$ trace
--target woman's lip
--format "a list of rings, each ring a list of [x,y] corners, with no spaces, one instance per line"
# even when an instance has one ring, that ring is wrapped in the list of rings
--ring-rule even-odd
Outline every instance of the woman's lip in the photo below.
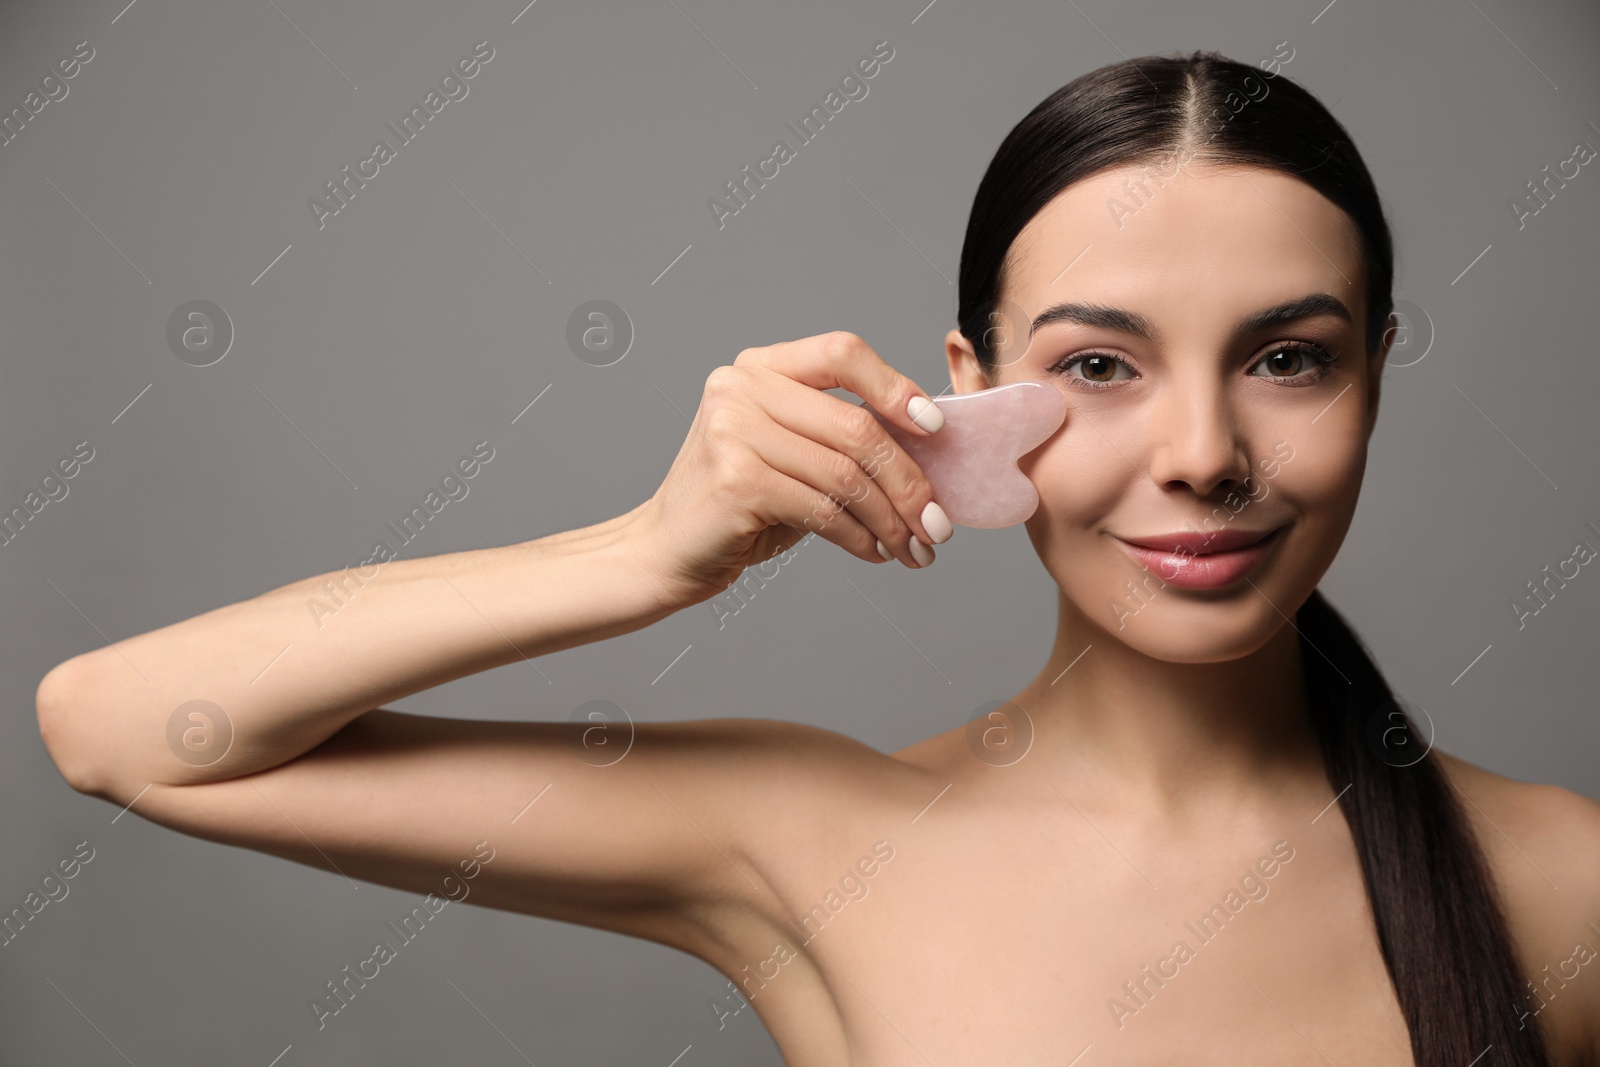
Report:
[[[1133,558],[1165,582],[1186,589],[1217,589],[1233,584],[1254,570],[1280,540],[1285,527],[1281,527],[1249,546],[1228,551],[1191,554],[1148,548],[1115,538]]]
[[[1268,530],[1224,529],[1212,531],[1208,533],[1192,530],[1138,537],[1118,538],[1139,547],[1176,554],[1194,555],[1227,552],[1250,546],[1276,533],[1281,526]]]

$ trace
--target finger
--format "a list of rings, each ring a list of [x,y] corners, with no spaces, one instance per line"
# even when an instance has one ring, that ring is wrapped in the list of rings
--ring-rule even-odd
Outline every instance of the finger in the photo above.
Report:
[[[771,466],[760,464],[755,477],[764,498],[772,503],[773,512],[763,518],[770,523],[782,523],[806,534],[815,533],[861,559],[877,565],[888,561],[877,550],[878,538],[836,498]],[[928,564],[932,562],[932,549],[927,551]]]
[[[919,436],[927,436],[942,427],[944,415],[915,381],[891,367],[860,337],[847,331],[838,331],[742,351],[733,365],[757,367],[778,371],[791,379],[820,390],[844,388],[861,397],[893,423]]]
[[[820,494],[824,502],[805,516],[808,528],[823,528],[841,511],[853,517],[877,543],[885,544],[892,558],[898,558],[909,566],[925,566],[932,561],[929,543],[909,528],[886,493],[858,463],[845,454],[766,419],[758,419],[742,437],[741,444],[756,453],[762,464],[791,478]],[[799,385],[794,386],[817,396],[824,396]]]
[[[953,531],[923,470],[866,408],[801,384],[783,374],[752,367],[749,372],[760,380],[747,393],[778,426],[791,432],[788,437],[813,443],[822,451],[802,450],[794,443],[785,443],[780,451],[761,450],[768,463],[825,491],[856,493],[849,484],[865,475],[875,489],[853,511],[903,560],[910,554],[909,538],[916,536],[926,547],[948,540]]]

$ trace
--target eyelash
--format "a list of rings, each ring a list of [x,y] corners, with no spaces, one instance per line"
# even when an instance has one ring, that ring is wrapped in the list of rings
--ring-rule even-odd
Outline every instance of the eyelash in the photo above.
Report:
[[[1281,352],[1292,351],[1309,358],[1313,364],[1309,371],[1286,378],[1267,376],[1276,385],[1285,385],[1290,388],[1314,384],[1327,376],[1338,357],[1321,345],[1308,342],[1290,342],[1276,346],[1265,354],[1254,366]],[[1095,382],[1068,374],[1068,368],[1081,361],[1093,358],[1109,359],[1133,370],[1126,360],[1111,353],[1093,351],[1070,356],[1050,366],[1048,372],[1066,376],[1078,383],[1077,388],[1096,390],[1114,387],[1115,381]]]

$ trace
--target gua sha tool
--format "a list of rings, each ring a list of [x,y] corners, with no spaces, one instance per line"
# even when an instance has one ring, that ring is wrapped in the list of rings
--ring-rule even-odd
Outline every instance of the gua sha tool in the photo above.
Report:
[[[895,425],[868,404],[864,404],[928,477],[938,501],[953,524],[978,528],[1002,528],[1026,521],[1038,507],[1038,493],[1016,464],[1020,457],[1043,443],[1065,422],[1066,399],[1057,388],[1030,380],[974,392],[930,398],[946,418],[943,427],[931,436],[921,438]]]

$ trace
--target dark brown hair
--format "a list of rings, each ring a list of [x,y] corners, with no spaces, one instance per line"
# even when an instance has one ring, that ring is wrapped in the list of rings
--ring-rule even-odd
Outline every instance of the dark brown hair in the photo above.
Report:
[[[1329,778],[1354,840],[1382,954],[1406,1022],[1417,1067],[1464,1067],[1493,1046],[1495,1063],[1517,1067],[1550,1067],[1549,1055],[1540,1028],[1519,1022],[1522,979],[1486,860],[1447,778],[1360,639],[1317,589],[1296,612],[1306,696]],[[1392,306],[1393,254],[1390,232],[1371,176],[1345,128],[1309,92],[1280,73],[1269,73],[1206,50],[1183,55],[1142,57],[1102,67],[1073,80],[1042,101],[1003,139],[975,194],[960,261],[958,324],[993,382],[996,354],[991,342],[1004,288],[1005,261],[1019,232],[1050,200],[1076,181],[1107,168],[1149,165],[1158,177],[1177,162],[1255,165],[1287,173],[1305,182],[1345,212],[1360,233],[1366,268],[1366,340],[1369,355],[1379,350]]]

